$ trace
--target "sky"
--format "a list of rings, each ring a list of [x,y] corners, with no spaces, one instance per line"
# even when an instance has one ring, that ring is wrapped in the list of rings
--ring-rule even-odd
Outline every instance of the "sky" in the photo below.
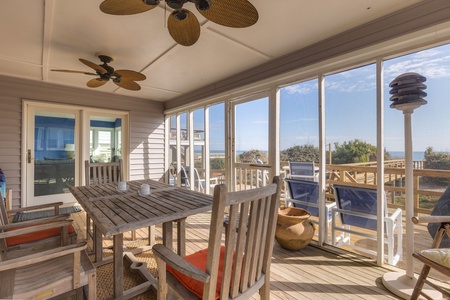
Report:
[[[450,44],[433,48],[384,61],[384,122],[385,148],[389,151],[404,151],[404,117],[402,111],[390,108],[389,84],[395,77],[408,72],[416,72],[426,77],[427,104],[416,109],[412,115],[413,131],[413,151],[423,151],[431,146],[436,151],[450,151],[449,136],[450,121],[448,104],[450,95]],[[376,145],[376,67],[374,63],[365,66],[325,76],[326,144],[333,144],[358,139]],[[317,79],[290,85],[280,89],[280,150],[297,145],[311,144],[318,147],[318,88]],[[268,146],[268,98],[263,98],[236,106],[236,144],[237,150],[243,151],[252,149],[267,150]],[[210,107],[211,150],[224,150],[224,105],[220,104]],[[194,114],[194,123],[200,124],[203,120],[202,113]]]

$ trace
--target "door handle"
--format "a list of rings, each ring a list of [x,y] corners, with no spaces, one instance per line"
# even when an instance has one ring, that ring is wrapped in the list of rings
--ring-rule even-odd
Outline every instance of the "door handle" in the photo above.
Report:
[[[32,159],[31,154],[31,149],[28,149],[27,152],[27,161],[30,165]]]

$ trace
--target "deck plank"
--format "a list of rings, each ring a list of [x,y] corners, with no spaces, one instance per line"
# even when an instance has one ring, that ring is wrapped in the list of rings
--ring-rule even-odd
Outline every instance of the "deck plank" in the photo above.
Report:
[[[398,270],[398,268],[377,266],[372,259],[329,246],[325,247],[318,247],[316,242],[312,242],[310,246],[298,251],[285,250],[275,243],[271,268],[271,299],[277,300],[292,299],[309,299],[313,300],[322,299],[400,299],[384,288],[381,282],[381,277],[388,272]],[[186,235],[186,252],[189,254],[207,247],[207,240],[209,231],[210,213],[201,213],[187,218],[186,223],[187,230]],[[83,238],[85,225],[83,212],[72,215],[79,238]],[[148,236],[146,228],[137,230],[137,236],[144,239]],[[426,226],[414,228],[418,234],[426,234]],[[417,247],[424,247],[428,241],[424,239],[417,239]],[[157,225],[155,229],[157,238],[162,236],[161,226]],[[104,247],[112,244],[110,238],[104,238]],[[125,242],[130,242],[130,235],[127,231],[124,235]],[[422,267],[416,262],[416,272]],[[259,295],[255,294],[252,299],[259,300]]]

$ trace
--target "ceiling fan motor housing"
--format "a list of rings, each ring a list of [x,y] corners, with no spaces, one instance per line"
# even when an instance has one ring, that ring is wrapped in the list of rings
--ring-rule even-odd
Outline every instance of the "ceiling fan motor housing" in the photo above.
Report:
[[[186,4],[187,0],[166,0],[167,5],[171,8],[177,10],[182,8],[185,2]]]
[[[159,5],[160,1],[158,0],[142,0],[145,4],[153,6]]]

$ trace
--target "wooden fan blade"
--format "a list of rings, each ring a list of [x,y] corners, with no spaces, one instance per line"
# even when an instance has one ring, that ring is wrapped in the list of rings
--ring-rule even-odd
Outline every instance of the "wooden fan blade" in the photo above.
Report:
[[[140,85],[135,82],[131,80],[126,80],[122,79],[119,81],[115,81],[113,80],[114,83],[120,87],[125,89],[130,90],[137,91],[141,89]]]
[[[84,64],[89,67],[103,74],[107,73],[107,70],[100,66],[94,63],[84,59],[80,58],[79,60]]]
[[[107,82],[107,80],[103,80],[99,78],[94,78],[96,79],[92,79],[88,81],[86,85],[91,88],[94,88],[99,87],[103,85]]]
[[[149,5],[143,2],[143,0],[104,0],[100,5],[100,10],[105,13],[115,15],[128,15],[141,13],[153,9],[158,5]]]
[[[121,79],[137,81],[141,81],[146,79],[146,76],[141,73],[135,71],[129,70],[117,70],[114,72],[120,75],[121,75]]]
[[[199,38],[200,34],[200,25],[195,15],[186,9],[176,10],[177,11],[172,12],[168,19],[168,29],[170,34],[175,41],[179,44],[185,46],[190,46],[196,43]],[[177,16],[178,13],[186,14],[186,17],[181,21]]]
[[[88,75],[92,75],[97,76],[99,75],[95,73],[86,72],[82,71],[71,70],[55,69],[51,69],[51,71],[61,72],[76,73]]]
[[[259,17],[258,12],[254,6],[250,2],[246,0],[210,0],[210,9],[203,11],[198,10],[204,17],[211,21],[224,26],[236,28],[241,28],[248,27],[256,23]]]

